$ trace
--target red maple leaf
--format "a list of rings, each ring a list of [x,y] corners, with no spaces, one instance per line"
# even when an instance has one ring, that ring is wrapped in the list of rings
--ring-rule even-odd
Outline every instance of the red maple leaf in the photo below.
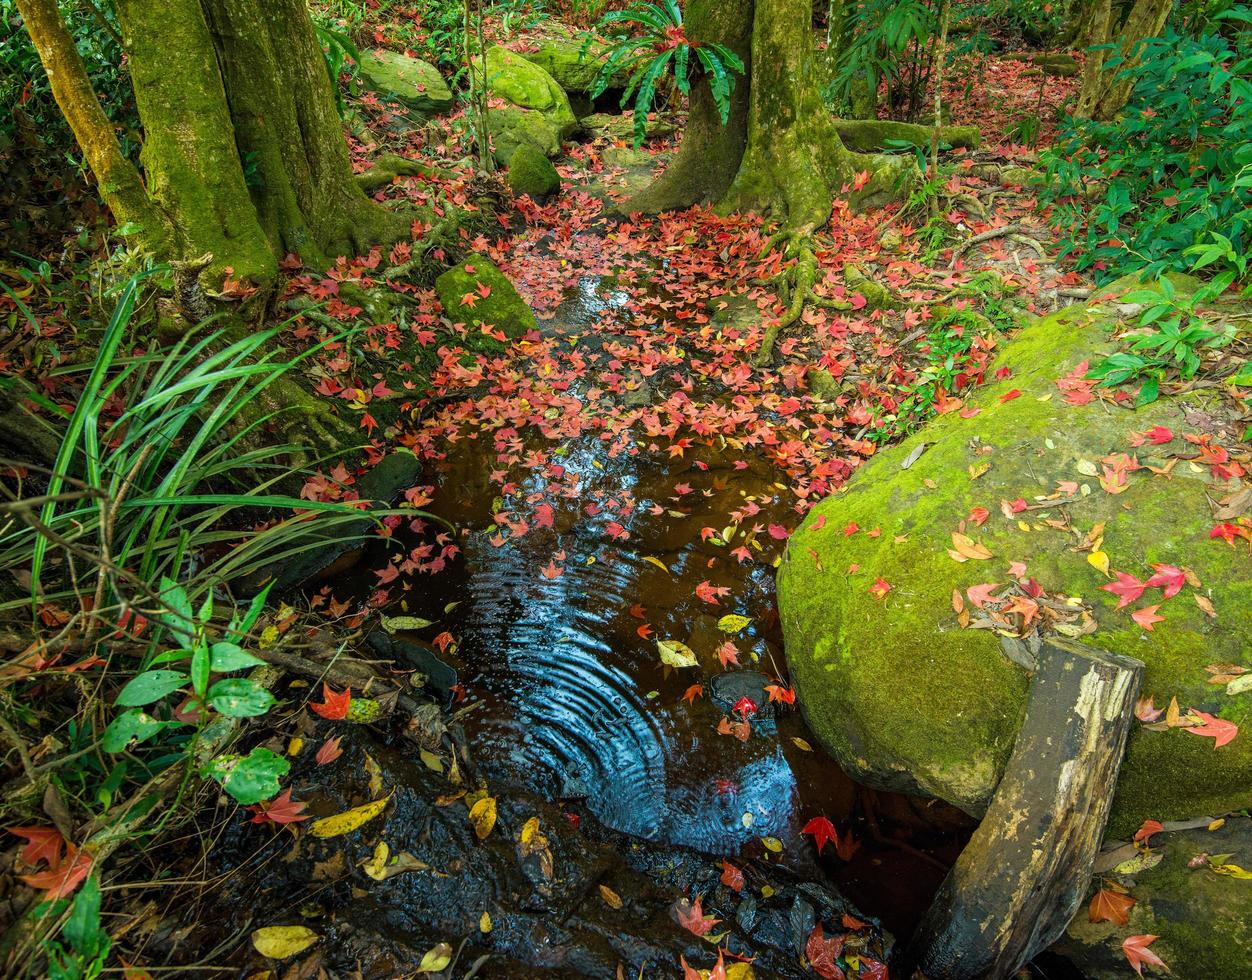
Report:
[[[460,305],[472,308],[476,305],[479,297],[475,292],[470,291],[465,293],[461,298]]]
[[[727,975],[722,951],[719,947],[717,962],[709,972],[708,980],[726,980]],[[680,955],[680,961],[683,971],[683,980],[703,980],[703,974],[687,964],[684,957]]]
[[[1135,623],[1147,631],[1153,631],[1153,624],[1160,622],[1165,621],[1165,617],[1157,615],[1157,611],[1160,607],[1160,604],[1144,607],[1132,613],[1131,616]]]
[[[732,706],[732,713],[736,714],[745,719],[750,715],[755,714],[758,709],[758,705],[749,697],[743,696]]]
[[[1153,819],[1146,819],[1134,835],[1134,841],[1139,842],[1146,842],[1155,834],[1164,830],[1164,826],[1160,822]]]
[[[842,836],[836,837],[835,842],[836,855],[843,861],[851,861],[854,856],[861,846],[861,842],[855,839],[850,830]]]
[[[1238,735],[1238,728],[1235,723],[1192,708],[1190,714],[1202,720],[1202,725],[1190,727],[1185,730],[1192,734],[1214,738],[1214,749],[1230,743]]]
[[[723,716],[719,722],[717,730],[719,734],[726,735],[732,735],[742,742],[746,742],[750,736],[751,728],[750,724],[746,721],[740,722],[731,722],[727,717]]]
[[[540,573],[545,579],[553,580],[560,577],[566,569],[562,566],[557,566],[554,561],[550,560],[547,566],[542,569]]]
[[[870,588],[868,591],[876,599],[881,600],[888,594],[892,587],[887,581],[879,577]]]
[[[1158,956],[1147,948],[1159,937],[1148,934],[1129,936],[1122,942],[1122,950],[1130,965],[1135,969],[1136,973],[1142,976],[1142,965],[1158,966],[1168,972],[1168,967]]]
[[[793,689],[785,688],[780,685],[766,685],[764,688],[768,695],[768,701],[794,705],[795,701],[795,693]]]
[[[723,859],[723,870],[720,880],[721,882],[735,892],[741,892],[745,885],[745,878],[742,870],[733,865],[727,860]]]
[[[337,736],[332,738],[328,738],[318,750],[315,756],[315,760],[318,765],[326,765],[336,760],[343,755],[343,751],[340,746],[341,736]]]
[[[1136,903],[1135,899],[1126,894],[1108,889],[1101,889],[1093,896],[1088,909],[1089,922],[1096,923],[1107,921],[1123,926],[1128,925],[1128,912]]]
[[[702,696],[704,689],[702,685],[698,683],[690,686],[685,692],[682,698],[692,705],[696,698]]]
[[[812,835],[818,854],[820,854],[826,842],[833,840],[838,842],[838,834],[836,829],[826,816],[819,815],[809,820],[802,829],[802,833]]]
[[[71,843],[67,843],[63,858],[43,871],[29,875],[20,876],[22,881],[31,887],[45,891],[44,899],[53,900],[69,896],[77,889],[90,873],[93,861],[92,855],[85,850],[81,850]]]
[[[1142,582],[1134,575],[1119,571],[1115,573],[1118,580],[1100,586],[1101,590],[1111,593],[1119,597],[1118,609],[1123,608],[1139,598],[1149,583]]]
[[[738,665],[738,650],[732,641],[726,640],[717,649],[717,655],[721,664],[724,668],[729,664]]]
[[[1156,574],[1147,580],[1146,585],[1150,587],[1161,587],[1163,591],[1163,597],[1168,600],[1179,593],[1186,581],[1186,574],[1183,570],[1168,564],[1153,564],[1153,568]]]
[[[679,898],[673,905],[671,910],[677,922],[683,927],[697,936],[706,936],[720,920],[710,915],[706,916],[702,909],[702,896],[698,896],[691,902],[684,898]]]
[[[249,823],[260,824],[270,823],[281,825],[298,822],[310,819],[310,815],[301,813],[307,805],[303,802],[291,800],[291,789],[288,788],[272,800],[264,801],[246,808],[254,814]]]
[[[836,961],[843,951],[844,936],[837,936],[827,939],[824,935],[822,924],[820,922],[815,925],[806,942],[805,955],[814,971],[827,980],[844,980],[845,974]]]
[[[347,717],[351,701],[350,687],[346,689],[341,693],[335,693],[328,683],[323,682],[323,703],[309,703],[310,710],[322,717],[329,720],[340,720]]]
[[[708,580],[704,580],[696,587],[695,594],[704,602],[714,605],[719,605],[719,596],[724,597],[730,595],[730,589],[727,587],[715,587]]]
[[[27,864],[34,865],[44,861],[51,867],[57,866],[60,862],[66,842],[58,830],[53,827],[19,826],[7,828],[9,833],[22,837],[29,842],[20,851],[20,859]]]

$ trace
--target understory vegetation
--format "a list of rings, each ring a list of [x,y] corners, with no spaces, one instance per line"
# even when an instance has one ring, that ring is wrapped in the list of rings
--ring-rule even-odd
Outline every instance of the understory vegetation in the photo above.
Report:
[[[922,594],[852,562],[824,568],[810,540],[862,468],[912,437],[904,473],[961,419],[973,459],[927,490],[963,489],[950,560],[987,578],[942,585],[958,619],[916,631],[919,660],[959,630],[982,630],[1012,664],[1055,636],[1099,642],[1092,600],[1164,593],[1134,613],[1146,645],[1185,580],[1214,634],[1247,610],[1213,609],[1194,572],[1148,550],[1120,572],[1081,507],[1091,488],[1064,477],[999,504],[1010,531],[1061,533],[1092,581],[1070,586],[973,541],[990,515],[975,495],[1003,464],[972,426],[1018,399],[1126,413],[1131,450],[1080,462],[1099,494],[1125,491],[1130,474],[1205,478],[1213,547],[1252,549],[1252,6],[1227,0],[883,0],[730,4],[701,0],[177,0],[0,0],[0,834],[0,962],[5,976],[84,980],[225,972],[256,977],[519,976],[548,965],[585,976],[882,978],[977,823],[940,778],[847,780],[837,745],[801,716],[773,574],[797,554],[836,587],[904,618]],[[1167,919],[1130,918],[1137,883],[1122,858],[1079,887],[1122,973],[1187,966]],[[1252,651],[1239,663],[1192,664],[1227,701],[1188,707],[1152,673],[1134,731],[1207,735],[1228,753],[1248,708]],[[1097,345],[1043,366],[1005,356],[1021,330],[1075,303],[1106,326]],[[827,533],[906,548],[939,518],[923,497],[909,529],[832,519]],[[1252,858],[1213,847],[1193,867],[1247,885]],[[1211,825],[1149,820],[1128,846],[1152,872],[1151,835]],[[1017,458],[1055,451],[1055,430],[1039,431]],[[889,867],[915,902],[876,886]],[[1248,801],[1198,820],[1246,819]],[[931,555],[910,556],[891,568],[928,569]],[[900,736],[889,723],[864,745]]]

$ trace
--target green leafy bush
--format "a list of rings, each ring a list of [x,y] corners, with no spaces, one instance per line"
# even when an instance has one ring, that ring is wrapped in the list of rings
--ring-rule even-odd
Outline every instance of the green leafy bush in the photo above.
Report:
[[[1188,267],[1187,249],[1221,235],[1237,254],[1248,250],[1252,212],[1252,29],[1252,14],[1244,7],[1228,11],[1219,19],[1240,25],[1229,37],[1214,29],[1194,38],[1171,31],[1142,45],[1137,63],[1121,69],[1134,80],[1130,101],[1120,116],[1112,121],[1069,119],[1047,157],[1052,199],[1063,201],[1056,218],[1065,235],[1061,254],[1073,254],[1080,268],[1094,268],[1104,280],[1143,268],[1148,274]],[[1081,202],[1094,184],[1099,193],[1088,211]]]
[[[625,68],[630,79],[620,101],[624,107],[634,98],[634,142],[639,146],[646,134],[646,116],[653,106],[658,87],[672,69],[676,88],[689,96],[693,77],[702,71],[708,82],[723,123],[728,120],[730,96],[735,82],[734,75],[744,73],[743,61],[725,45],[715,42],[693,43],[686,37],[681,10],[674,0],[662,0],[662,4],[636,3],[625,9],[608,12],[600,21],[600,30],[612,38],[593,84],[591,95],[594,99],[606,91],[615,73]]]

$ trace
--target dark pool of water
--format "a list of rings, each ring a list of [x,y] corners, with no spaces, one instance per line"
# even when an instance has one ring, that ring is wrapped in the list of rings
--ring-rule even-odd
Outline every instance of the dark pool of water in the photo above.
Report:
[[[782,844],[782,860],[808,873],[818,873],[800,831],[810,818],[822,814],[863,843],[849,863],[826,854],[822,861],[854,900],[898,930],[912,926],[942,878],[942,868],[891,842],[899,836],[951,860],[967,827],[947,810],[858,789],[820,749],[796,709],[766,704],[762,683],[788,685],[775,599],[773,563],[785,544],[768,529],[795,526],[800,520],[784,475],[762,455],[727,447],[696,447],[671,457],[666,439],[619,454],[593,433],[563,442],[522,434],[522,464],[508,466],[504,488],[494,439],[485,433],[448,444],[445,458],[429,462],[423,480],[436,486],[429,512],[456,527],[461,554],[441,574],[417,579],[388,609],[436,621],[416,636],[428,641],[446,630],[456,642],[444,654],[458,668],[470,700],[483,703],[464,718],[478,766],[494,787],[519,783],[551,798],[579,799],[604,824],[624,832],[729,857]],[[616,299],[611,286],[588,280],[545,329],[581,330]],[[717,731],[730,706],[714,692],[748,693],[758,705],[746,742]],[[674,670],[661,663],[656,640],[679,640],[696,653],[699,666]],[[719,618],[731,612],[751,621],[733,635],[718,627]],[[731,642],[739,664],[723,668],[717,650]],[[683,695],[698,683],[704,691],[689,702]],[[698,586],[717,599],[716,606],[697,595]],[[748,549],[749,561],[730,554],[739,546]]]

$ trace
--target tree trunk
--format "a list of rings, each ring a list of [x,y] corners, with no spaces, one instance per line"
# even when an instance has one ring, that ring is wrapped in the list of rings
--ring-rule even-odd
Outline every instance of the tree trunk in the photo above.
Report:
[[[149,198],[136,169],[122,153],[111,123],[104,113],[89,81],[84,64],[60,15],[56,0],[19,0],[17,5],[27,31],[45,68],[54,98],[71,128],[96,179],[100,194],[120,226],[131,228],[145,242],[159,250],[167,243],[170,230],[163,215]]]
[[[1005,980],[1062,935],[1086,893],[1111,806],[1128,735],[1134,723],[1133,707],[1144,669],[1142,662],[1060,638],[1044,640],[1023,724],[1007,767],[983,820],[942,885],[927,914],[891,969],[893,975],[911,977],[915,968],[931,980]]]
[[[22,13],[53,84],[57,98],[118,222],[142,225],[145,243],[163,258],[188,261],[212,255],[200,280],[207,289],[218,289],[228,268],[234,277],[266,288],[274,282],[282,256],[294,252],[311,265],[324,266],[334,255],[361,252],[374,243],[385,244],[408,235],[408,221],[375,205],[356,183],[320,47],[303,0],[115,0],[144,136],[141,154],[144,182],[120,151],[56,9],[56,0],[22,0]]]
[[[726,3],[719,0],[691,0],[684,19],[688,35],[694,41],[713,41],[725,44],[745,61],[745,76],[738,78],[731,94],[728,121],[723,124],[708,84],[702,79],[693,85],[687,122],[677,155],[660,178],[624,205],[624,211],[654,213],[719,200],[729,188],[738,170],[747,142],[748,91],[751,68],[750,45],[753,3]]]
[[[810,4],[801,0],[757,0],[753,19],[751,76],[748,117],[748,144],[736,178],[721,205],[731,209],[752,209],[772,214],[791,235],[806,236],[827,222],[835,194],[847,194],[854,204],[863,205],[892,191],[900,170],[898,161],[858,156],[845,148],[823,102],[814,69],[814,52]],[[861,188],[854,188],[860,170],[869,173]]]
[[[1140,46],[1144,40],[1157,36],[1163,28],[1172,8],[1172,0],[1136,0],[1118,34],[1120,63],[1110,68],[1105,66],[1106,56],[1104,52],[1090,52],[1089,56],[1098,55],[1095,71],[1084,72],[1083,84],[1074,115],[1103,120],[1113,119],[1126,104],[1131,94],[1132,79],[1117,77],[1128,67],[1135,64]],[[1102,6],[1093,18],[1093,38],[1097,36],[1102,15],[1106,24],[1104,42],[1094,41],[1091,43],[1108,43],[1118,40],[1108,33],[1111,26],[1107,0],[1100,0]]]

